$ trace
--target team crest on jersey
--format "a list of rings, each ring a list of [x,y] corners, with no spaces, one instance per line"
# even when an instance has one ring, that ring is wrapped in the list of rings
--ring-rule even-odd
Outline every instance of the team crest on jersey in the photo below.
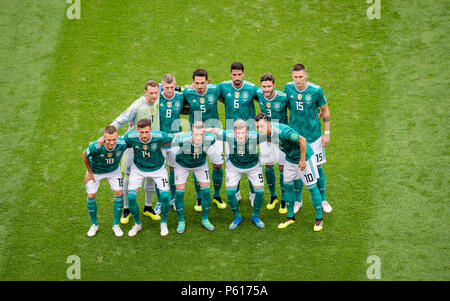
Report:
[[[204,104],[205,102],[205,98],[201,97],[200,99],[200,103]]]
[[[280,107],[280,103],[276,102],[275,104],[274,102],[274,108],[278,110]]]
[[[151,149],[154,150],[156,150],[157,146],[157,144],[156,143],[152,143],[151,145]]]
[[[214,102],[214,98],[213,95],[209,95],[208,98],[209,103],[213,104],[212,103]]]
[[[113,156],[112,153],[107,153],[107,157],[111,158]]]
[[[271,103],[269,102],[267,102],[266,105],[267,108],[271,108]]]
[[[311,98],[311,94],[307,94],[305,97],[305,101],[309,102],[310,100],[311,102],[312,96]]]
[[[180,102],[177,102],[177,100],[174,104],[176,108],[179,108],[180,106]]]
[[[167,102],[167,107],[170,108],[172,107],[172,102]]]
[[[148,149],[148,145],[144,145],[142,146],[143,150],[147,150]]]
[[[302,94],[298,94],[298,100],[302,100]]]
[[[250,96],[249,95],[247,91],[244,91],[242,96],[243,96],[244,99],[246,99]]]
[[[122,153],[122,151],[121,153],[120,151],[116,153],[116,157],[120,157]]]
[[[239,94],[240,96],[239,92],[235,92],[235,96],[234,94],[235,98],[239,98]]]

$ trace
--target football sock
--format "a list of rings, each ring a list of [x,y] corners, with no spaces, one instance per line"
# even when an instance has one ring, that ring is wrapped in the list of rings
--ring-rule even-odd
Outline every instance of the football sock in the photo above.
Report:
[[[176,187],[174,181],[175,176],[174,174],[174,170],[170,168],[169,169],[169,177],[170,195],[170,200],[175,199]]]
[[[178,221],[180,222],[184,222],[184,196],[185,190],[183,189],[176,189],[175,196],[175,201],[176,209],[178,217]]]
[[[294,191],[294,182],[292,181],[288,182],[285,182],[284,185],[285,195],[287,211],[287,217],[289,218],[293,218],[294,216],[294,198],[295,200]]]
[[[294,180],[294,187],[295,201],[300,202],[302,201],[301,197],[303,186],[303,181],[302,183],[301,179],[297,179],[299,180]]]
[[[214,168],[213,167],[212,175],[214,190],[214,197],[220,197],[220,191],[222,186],[223,178],[223,169],[222,167],[218,169]]]
[[[211,205],[211,200],[210,187],[208,186],[206,187],[204,187],[200,188],[201,192],[201,200],[202,214],[202,218],[203,220],[208,219],[210,209]]]
[[[326,201],[325,184],[325,176],[324,171],[322,166],[318,166],[318,169],[319,177],[317,180],[317,185],[320,192],[322,201]]]
[[[284,194],[284,187],[283,182],[284,178],[283,175],[283,171],[280,167],[279,170],[279,182],[281,194],[281,200],[284,201],[285,201]]]
[[[125,175],[123,181],[123,197],[124,203],[123,207],[127,209],[128,209],[128,189],[129,179],[129,175]]]
[[[137,191],[135,190],[129,190],[128,193],[128,197],[130,213],[131,213],[136,224],[141,224],[141,222],[139,214],[139,207],[137,203]]]
[[[320,192],[316,184],[315,184],[312,186],[308,187],[308,188],[311,193],[311,197],[314,208],[316,212],[316,219],[322,219],[322,200]]]
[[[123,202],[124,204],[123,197],[124,196],[114,196],[114,216],[113,225],[115,225],[119,224],[119,223],[123,208]]]
[[[159,192],[161,199],[161,223],[167,223],[167,220],[169,212],[170,205],[169,194],[169,190],[164,190],[166,191],[161,191]]]
[[[259,217],[260,212],[264,201],[264,189],[263,187],[261,188],[256,188],[254,189],[255,193],[255,198],[253,204],[253,210],[252,217]]]
[[[97,210],[96,197],[92,198],[87,197],[87,206],[88,212],[90,216],[91,222],[93,224],[98,225],[97,216]]]
[[[265,168],[265,174],[266,180],[271,196],[276,196],[276,183],[275,185],[276,179],[275,175],[274,166],[272,165],[270,166],[266,165]]]
[[[236,218],[241,217],[241,214],[240,214],[238,202],[236,198],[236,187],[229,187],[226,189],[227,193],[227,198],[230,208],[232,211],[235,217]]]
[[[193,175],[193,179],[196,192],[197,195],[197,199],[201,199],[200,188],[200,186],[196,177],[194,173]]]

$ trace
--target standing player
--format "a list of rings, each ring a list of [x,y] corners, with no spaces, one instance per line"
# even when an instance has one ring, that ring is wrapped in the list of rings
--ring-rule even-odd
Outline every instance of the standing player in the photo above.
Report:
[[[161,220],[160,224],[162,237],[168,235],[167,220],[170,205],[169,202],[169,188],[167,172],[164,158],[161,151],[161,147],[168,145],[172,142],[173,134],[168,134],[164,132],[157,131],[153,131],[151,127],[151,119],[145,118],[137,121],[137,131],[133,131],[127,132],[124,136],[125,142],[133,149],[134,155],[130,170],[128,198],[130,211],[136,223],[129,232],[128,236],[135,236],[142,228],[139,213],[139,208],[137,202],[137,192],[140,188],[144,179],[152,178],[157,187],[160,191],[161,203]]]
[[[200,188],[201,198],[202,225],[208,230],[213,231],[214,227],[209,220],[209,214],[211,202],[209,167],[206,158],[209,149],[214,147],[216,140],[215,135],[208,133],[205,134],[205,124],[201,121],[197,121],[193,123],[191,132],[182,133],[175,138],[172,145],[176,150],[174,167],[175,173],[176,197],[175,201],[178,219],[177,233],[185,233],[184,206],[184,197],[186,182],[191,170],[198,180]]]
[[[160,130],[167,133],[177,133],[181,131],[180,116],[184,101],[183,93],[176,91],[176,79],[174,75],[170,74],[165,74],[162,79],[162,92],[160,93],[159,104],[159,108]],[[175,194],[174,171],[175,153],[171,146],[162,148],[162,152],[168,163],[169,169],[170,203],[175,208]],[[158,202],[155,207],[155,213],[159,215],[161,210],[161,204]],[[160,193],[157,189],[157,195]]]
[[[286,94],[278,90],[275,90],[275,79],[273,75],[268,73],[269,74],[263,74],[260,79],[261,88],[257,90],[257,96],[261,112],[265,113],[268,117],[269,121],[283,124],[287,124],[288,120],[287,110],[288,102]],[[282,196],[279,211],[280,214],[284,214],[287,212],[285,199],[284,198],[283,175],[283,168],[285,160],[285,154],[274,145],[267,142],[260,143],[261,163],[265,165],[265,175],[267,184],[271,194],[271,199],[266,208],[270,210],[274,209],[278,201],[276,193],[276,177],[274,167],[275,162],[278,161],[280,178],[279,182]]]
[[[311,198],[316,212],[316,221],[313,229],[315,232],[323,230],[322,210],[321,201],[321,196],[316,184],[317,180],[317,167],[313,150],[304,138],[287,125],[268,121],[269,117],[263,113],[259,113],[255,118],[257,128],[262,140],[266,139],[279,146],[280,150],[284,151],[286,155],[285,160],[285,165],[283,170],[285,195],[288,210],[287,217],[277,228],[285,228],[290,225],[296,223],[294,212],[294,203],[295,199],[294,190],[294,180],[301,179],[303,183],[307,186],[311,194]]]
[[[121,237],[123,233],[119,225],[120,216],[122,212],[123,204],[122,181],[123,183],[122,174],[119,166],[122,155],[127,147],[126,142],[121,138],[118,139],[118,135],[115,127],[110,125],[105,127],[103,137],[104,145],[100,145],[97,141],[92,142],[89,146],[83,153],[82,157],[87,170],[85,178],[85,182],[87,194],[87,206],[91,219],[92,224],[87,234],[90,238],[95,235],[99,228],[97,220],[97,213],[96,194],[102,179],[107,179],[111,188],[114,192],[114,214],[113,229],[114,233],[117,237]]]
[[[148,118],[151,120],[154,130],[159,130],[159,86],[157,82],[153,80],[149,80],[144,86],[145,94],[141,96],[113,121],[111,125],[115,126],[117,130],[123,125],[130,122],[134,125],[130,130],[136,127],[137,121],[143,118]],[[123,215],[121,219],[121,224],[128,224],[130,217],[130,211],[128,207],[128,188],[130,171],[133,160],[133,150],[130,149],[125,152],[125,165],[123,189],[124,197],[124,206]],[[149,178],[144,182],[145,198],[145,205],[143,214],[150,217],[154,220],[159,220],[162,218],[155,213],[152,207],[152,204],[155,192],[155,184],[151,178]]]
[[[255,111],[254,100],[256,100],[256,92],[258,89],[256,85],[243,79],[244,77],[244,65],[239,62],[235,62],[230,66],[231,80],[225,81],[217,85],[222,97],[219,100],[224,102],[225,107],[226,127],[227,131],[233,129],[235,121],[240,120],[246,121],[252,130],[255,129],[254,124]],[[253,191],[253,188],[250,183],[250,201],[253,203],[255,195]],[[239,201],[241,199],[239,184],[238,184],[236,196]],[[229,152],[228,144],[225,144],[225,162]]]
[[[300,64],[295,64],[292,70],[292,81],[285,85],[285,91],[288,96],[290,109],[290,126],[306,139],[314,151],[317,163],[319,176],[317,181],[317,185],[320,191],[322,199],[322,205],[324,212],[328,213],[332,211],[332,208],[326,200],[325,185],[325,175],[322,165],[326,162],[325,151],[325,147],[329,144],[330,138],[330,113],[326,99],[320,86],[307,81],[308,76],[304,65]],[[317,118],[319,108],[323,114],[324,128],[324,132],[322,136],[321,120]],[[301,207],[301,198],[300,202],[296,202],[296,211]],[[299,182],[299,189],[301,197],[302,186]]]
[[[205,130],[208,132],[216,134],[219,140],[225,141],[229,146],[229,155],[226,162],[226,185],[228,201],[231,209],[234,214],[235,218],[229,226],[229,229],[234,229],[241,224],[243,220],[239,210],[239,205],[236,196],[236,190],[243,173],[246,174],[254,189],[255,193],[255,198],[253,202],[253,211],[251,220],[257,227],[262,228],[265,226],[259,217],[260,212],[264,199],[264,181],[261,164],[260,165],[257,147],[259,140],[259,133],[254,131],[249,132],[248,124],[243,120],[237,120],[234,125],[234,131],[226,130],[222,130],[217,128]]]
[[[183,91],[185,103],[189,110],[189,120],[191,127],[195,121],[201,121],[205,123],[205,128],[222,128],[219,118],[218,112],[217,101],[220,96],[220,91],[215,84],[208,84],[208,74],[206,70],[199,68],[193,72],[193,88],[188,87]],[[209,149],[208,156],[213,167],[212,177],[214,189],[213,202],[221,209],[226,209],[226,204],[221,200],[220,192],[223,181],[223,170],[222,165],[224,160],[223,149],[223,142],[213,144],[215,145]],[[196,211],[200,212],[202,208],[201,205],[201,199],[197,180],[194,175],[194,183],[196,183],[197,197],[197,203],[194,208]]]

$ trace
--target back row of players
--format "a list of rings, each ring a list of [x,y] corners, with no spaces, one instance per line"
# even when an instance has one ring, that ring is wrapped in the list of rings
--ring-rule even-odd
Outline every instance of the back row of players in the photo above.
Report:
[[[323,230],[322,210],[330,213],[332,209],[326,200],[325,187],[325,177],[322,165],[326,162],[324,147],[330,142],[330,114],[324,93],[319,86],[307,81],[307,74],[303,64],[295,64],[292,70],[293,81],[286,84],[284,93],[275,89],[275,78],[270,74],[263,74],[260,79],[261,88],[245,80],[243,63],[236,62],[231,65],[231,80],[215,85],[209,83],[208,73],[203,69],[196,69],[193,73],[193,84],[182,89],[177,86],[175,77],[169,73],[163,76],[161,85],[152,80],[145,84],[145,93],[106,128],[102,137],[90,144],[83,154],[83,160],[87,169],[85,180],[87,194],[87,206],[92,223],[87,236],[94,236],[98,230],[96,195],[101,179],[106,178],[114,192],[114,214],[113,231],[117,237],[124,235],[118,223],[127,224],[131,215],[136,223],[127,235],[134,237],[142,228],[137,201],[137,193],[144,181],[145,199],[144,215],[160,221],[161,236],[168,235],[167,219],[171,204],[178,214],[177,233],[184,233],[186,225],[184,218],[184,197],[186,181],[192,169],[197,196],[197,202],[193,209],[202,213],[202,225],[211,232],[215,228],[208,219],[211,204],[210,183],[210,172],[206,159],[207,155],[213,167],[212,176],[214,190],[212,201],[221,209],[227,208],[220,195],[223,179],[223,163],[225,158],[227,201],[235,217],[228,229],[234,229],[243,222],[238,208],[241,197],[239,190],[241,176],[245,173],[249,180],[250,192],[249,197],[253,210],[251,221],[259,228],[265,227],[259,216],[264,200],[264,177],[270,191],[271,199],[265,208],[273,210],[278,202],[274,166],[277,161],[280,172],[279,182],[281,191],[280,213],[288,216],[277,228],[284,228],[295,223],[295,214],[302,206],[301,194],[304,183],[309,190],[316,213],[314,231]],[[218,112],[218,101],[225,103],[226,130],[222,130]],[[190,132],[182,132],[180,114],[189,114]],[[126,123],[131,127],[123,137],[118,137],[117,129]],[[261,113],[256,116],[254,100],[259,103]],[[155,192],[157,196],[157,203],[154,210],[152,204]],[[324,122],[324,132],[322,136],[321,116]],[[125,163],[119,166],[122,156]],[[261,164],[265,165],[264,176]],[[256,148],[260,144],[260,155]],[[166,161],[170,169],[167,173]],[[288,118],[287,109],[291,112]]]

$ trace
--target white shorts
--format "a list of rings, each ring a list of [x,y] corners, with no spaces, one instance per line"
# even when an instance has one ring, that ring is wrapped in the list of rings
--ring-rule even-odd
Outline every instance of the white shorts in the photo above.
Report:
[[[246,174],[253,187],[257,187],[264,186],[264,179],[263,174],[262,167],[260,163],[253,167],[248,169],[241,169],[236,167],[229,159],[226,163],[226,187],[234,187],[238,186],[238,184],[242,176],[242,174]]]
[[[310,143],[310,145],[314,152],[315,159],[317,163],[318,167],[319,166],[326,162],[325,149],[323,146],[322,142],[323,140],[323,136],[322,136],[312,143]]]
[[[141,188],[143,180],[147,178],[152,178],[155,183],[156,183],[157,187],[160,191],[168,191],[169,187],[168,176],[166,166],[164,165],[159,169],[155,171],[149,172],[142,171],[138,169],[134,163],[131,165],[131,170],[129,178],[128,190],[136,190]]]
[[[169,166],[173,167],[175,163],[175,161],[176,149],[173,147],[169,148],[162,148],[161,150],[164,157]]]
[[[196,177],[198,182],[205,183],[210,183],[210,178],[209,167],[207,162],[203,165],[199,167],[193,168],[186,168],[180,165],[179,165],[176,161],[174,165],[175,181],[175,185],[185,184],[189,175],[190,171],[194,171],[193,172]]]
[[[318,174],[317,165],[315,161],[315,156],[311,156],[309,160],[306,163],[306,167],[303,171],[298,168],[298,164],[294,164],[287,161],[285,163],[283,172],[284,182],[290,182],[299,179],[301,179],[303,183],[307,186],[313,185],[317,183]]]
[[[109,173],[99,174],[94,174],[94,176],[95,182],[91,180],[86,184],[85,183],[87,193],[89,194],[97,192],[100,184],[100,181],[105,178],[107,179],[112,190],[115,191],[122,190],[123,180],[121,171],[119,166],[115,171]]]
[[[121,159],[120,166],[121,170],[124,174],[129,175],[131,170],[131,166],[133,162],[134,157],[134,153],[133,148],[127,148],[124,153]]]
[[[261,143],[260,144],[260,162],[263,164],[275,164],[277,161],[279,165],[284,165],[286,161],[285,160],[285,153],[278,148],[275,144],[267,142],[263,142]]]
[[[207,154],[212,164],[223,164],[224,160],[224,149],[223,151],[224,146],[224,142],[220,140],[216,140],[216,142],[208,149]]]

